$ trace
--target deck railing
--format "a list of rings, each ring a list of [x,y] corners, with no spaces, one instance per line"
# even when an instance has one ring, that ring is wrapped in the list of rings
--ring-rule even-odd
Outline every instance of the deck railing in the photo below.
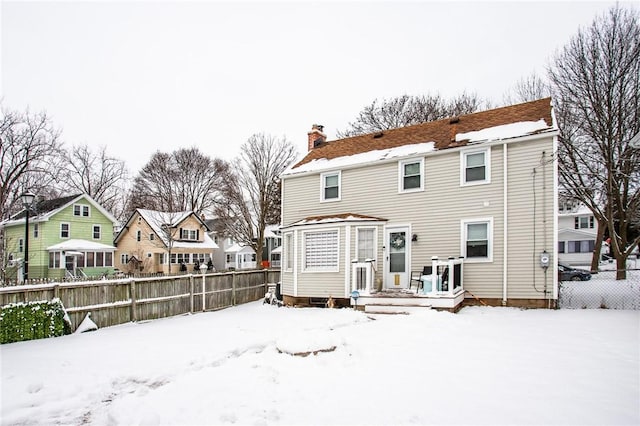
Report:
[[[374,260],[370,259],[366,259],[365,261],[359,261],[355,258],[352,262],[352,291],[356,290],[361,293],[367,294],[370,293],[373,287],[373,280],[375,271],[374,264]]]
[[[446,260],[440,260],[436,255],[431,258],[432,264],[432,274],[429,276],[422,276],[424,293],[431,297],[452,297],[464,291],[463,278],[463,269],[464,257],[450,257]]]

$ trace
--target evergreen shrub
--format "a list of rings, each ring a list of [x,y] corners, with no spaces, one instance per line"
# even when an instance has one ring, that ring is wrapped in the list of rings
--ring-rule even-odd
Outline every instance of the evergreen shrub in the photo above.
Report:
[[[0,308],[0,344],[59,336],[71,333],[71,325],[62,303],[58,297],[50,301],[41,301],[22,303],[17,303],[6,305]]]

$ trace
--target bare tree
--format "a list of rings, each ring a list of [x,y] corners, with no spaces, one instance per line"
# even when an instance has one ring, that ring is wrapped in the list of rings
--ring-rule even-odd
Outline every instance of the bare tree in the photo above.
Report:
[[[557,53],[548,70],[554,94],[558,100],[556,107],[562,131],[558,159],[562,186],[577,199],[589,207],[600,224],[605,224],[609,234],[611,251],[617,265],[617,280],[626,278],[626,260],[640,240],[640,235],[630,239],[631,227],[640,214],[640,153],[628,143],[640,130],[640,31],[638,11],[616,5],[605,14],[596,18],[590,27],[580,30],[561,51]]]
[[[534,72],[528,76],[522,78],[516,82],[513,86],[503,97],[503,105],[510,105],[528,102],[548,97],[551,95],[549,83]]]
[[[213,210],[214,205],[219,201],[221,182],[228,166],[223,160],[209,158],[196,148],[182,148],[170,154],[157,151],[135,178],[129,200],[127,210],[131,212],[136,208],[143,208],[169,212],[190,210],[200,213]]]
[[[262,259],[264,240],[264,232],[266,227],[274,217],[278,217],[275,212],[280,210],[279,197],[275,194],[280,188],[279,177],[294,160],[297,154],[294,146],[284,138],[280,139],[260,133],[252,136],[242,145],[240,156],[233,161],[234,167],[228,170],[223,188],[225,203],[217,206],[214,213],[219,219],[219,227],[217,231],[223,235],[227,235],[239,242],[249,246],[255,251],[258,261]]]
[[[63,172],[62,189],[67,192],[85,192],[108,210],[117,216],[121,216],[128,177],[128,172],[123,160],[109,156],[106,151],[106,147],[99,148],[97,152],[93,152],[87,145],[73,146],[67,154],[68,162]]]
[[[464,93],[459,96],[450,100],[446,100],[438,94],[432,95],[411,96],[407,95],[379,101],[375,100],[360,112],[356,121],[349,123],[349,128],[336,134],[341,138],[407,126],[464,114],[475,112],[481,109],[483,105],[488,106],[488,102],[482,100],[475,94]]]
[[[0,124],[0,219],[4,219],[22,207],[19,203],[19,196],[23,191],[30,190],[39,195],[56,181],[61,162],[59,154],[62,150],[62,144],[59,139],[59,132],[52,124],[46,113],[32,114],[28,111],[22,113],[2,107],[1,111]]]

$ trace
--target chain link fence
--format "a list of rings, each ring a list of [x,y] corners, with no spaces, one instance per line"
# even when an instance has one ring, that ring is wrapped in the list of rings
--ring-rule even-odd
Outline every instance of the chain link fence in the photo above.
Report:
[[[626,280],[616,280],[616,270],[601,271],[596,274],[592,274],[591,279],[586,281],[559,281],[559,293],[558,306],[562,309],[615,309],[640,310],[640,269],[626,269]]]

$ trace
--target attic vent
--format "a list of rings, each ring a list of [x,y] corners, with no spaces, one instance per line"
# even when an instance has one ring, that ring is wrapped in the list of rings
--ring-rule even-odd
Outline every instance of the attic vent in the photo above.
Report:
[[[452,117],[451,119],[450,117],[449,124],[455,124],[459,122],[460,120],[460,118],[458,117]]]
[[[324,139],[322,138],[318,138],[314,140],[313,144],[313,148],[315,148],[321,145],[324,141]]]
[[[381,131],[373,134],[373,138],[380,138],[385,134]]]

